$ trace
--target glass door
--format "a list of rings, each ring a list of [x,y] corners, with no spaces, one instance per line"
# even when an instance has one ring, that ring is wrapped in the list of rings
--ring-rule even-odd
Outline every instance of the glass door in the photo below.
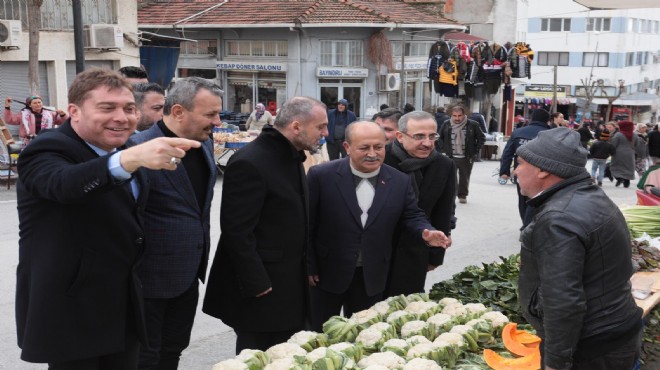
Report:
[[[346,80],[326,79],[324,80],[320,80],[320,88],[319,99],[326,105],[328,109],[335,109],[339,100],[344,99],[349,100],[348,109],[354,113],[358,118],[361,117],[362,106],[361,95],[363,82],[360,80]]]

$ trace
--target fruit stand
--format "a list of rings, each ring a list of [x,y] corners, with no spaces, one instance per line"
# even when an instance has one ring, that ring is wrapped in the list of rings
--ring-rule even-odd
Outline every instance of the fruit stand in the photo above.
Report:
[[[227,128],[221,128],[213,133],[214,147],[214,153],[215,161],[221,173],[223,173],[229,159],[237,150],[243,147],[259,135],[259,131],[249,131],[245,132],[232,130]]]

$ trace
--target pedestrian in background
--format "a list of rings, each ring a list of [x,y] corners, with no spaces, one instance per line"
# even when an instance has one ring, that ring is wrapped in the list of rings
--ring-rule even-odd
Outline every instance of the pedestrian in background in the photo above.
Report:
[[[148,78],[148,74],[145,69],[140,66],[126,66],[119,69],[118,72],[124,77],[125,77],[130,84],[145,83],[149,82]]]
[[[516,151],[523,145],[537,137],[539,132],[549,129],[548,122],[550,115],[545,109],[536,109],[532,112],[530,125],[514,130],[503,151],[499,173],[500,178],[507,180],[511,177],[511,169],[512,161],[514,170],[518,165]],[[520,193],[520,185],[516,182],[518,197],[518,208],[523,227],[527,225],[531,212],[527,203],[528,198]]]
[[[647,128],[646,124],[642,123],[637,123],[635,132],[640,139],[645,143],[639,147],[635,147],[635,169],[639,178],[646,172],[648,166],[648,159],[649,155],[648,148],[648,137]]]
[[[309,235],[307,182],[302,163],[305,159],[303,151],[317,149],[322,137],[328,136],[326,106],[318,100],[307,97],[294,97],[285,103],[276,118],[273,128],[265,127],[257,138],[230,157],[224,176],[220,216],[221,236],[208,280],[203,307],[204,312],[221,320],[235,331],[237,336],[236,353],[246,348],[263,350],[285,341],[293,334],[304,329],[308,310],[308,288],[305,257]]]
[[[581,145],[586,149],[588,149],[588,142],[594,139],[589,127],[589,123],[583,123],[577,131],[579,133]]]
[[[642,328],[642,309],[638,307],[631,293],[630,279],[633,273],[631,261],[630,235],[624,218],[619,209],[602,190],[594,184],[586,170],[587,152],[580,144],[580,134],[566,128],[558,128],[540,132],[536,138],[517,150],[519,165],[515,170],[522,193],[530,198],[529,202],[535,209],[534,217],[521,234],[522,245],[519,284],[519,297],[524,317],[534,328],[540,339],[541,369],[604,370],[633,369],[640,354]]]
[[[450,117],[446,112],[446,111],[445,107],[438,107],[436,110],[435,117],[437,125],[438,131],[439,134],[445,122],[447,122],[450,118]]]
[[[478,123],[467,118],[465,108],[460,106],[454,106],[451,110],[451,119],[443,128],[440,133],[440,142],[437,144],[441,151],[454,161],[457,169],[457,195],[460,203],[467,203],[467,197],[469,194],[469,183],[475,155],[478,154],[485,141],[485,135],[479,127]]]
[[[6,98],[5,103],[4,120],[6,124],[15,125],[19,125],[19,136],[23,143],[23,147],[27,146],[32,139],[42,131],[53,128],[63,123],[68,117],[67,113],[62,110],[53,111],[44,109],[41,97],[37,96],[29,96],[25,102],[25,107],[19,112],[15,114],[12,113],[10,105],[13,100],[10,96]]]
[[[140,144],[160,137],[183,138],[200,142],[200,148],[191,148],[174,171],[146,170],[151,189],[145,210],[144,223],[145,246],[144,255],[138,269],[145,301],[145,310],[148,340],[148,346],[142,346],[140,352],[139,369],[149,370],[154,369],[170,370],[177,369],[182,351],[188,347],[199,297],[198,280],[205,281],[210,247],[210,210],[217,173],[211,136],[214,127],[220,125],[219,113],[222,109],[222,89],[208,80],[197,77],[181,78],[169,92],[164,107],[164,117],[149,129],[133,136],[132,140]]]
[[[70,118],[59,128],[42,133],[23,151],[18,160],[17,203],[20,233],[16,288],[16,317],[18,340],[22,360],[49,364],[49,369],[137,369],[139,340],[146,346],[142,288],[136,269],[144,249],[143,214],[149,192],[145,169],[177,170],[177,164],[189,148],[199,148],[200,142],[179,138],[159,138],[129,148],[125,145],[137,124],[136,110],[131,85],[116,72],[105,69],[90,69],[77,75],[70,87],[68,95]]]
[[[273,125],[273,117],[270,112],[266,110],[266,109],[263,103],[257,103],[255,109],[250,115],[245,125],[247,130],[256,130],[261,132],[263,128],[267,125]]]
[[[395,108],[387,108],[377,113],[372,117],[372,120],[384,129],[386,136],[386,141],[388,144],[395,140],[396,140],[396,133],[398,130],[398,122],[403,113],[399,110]]]
[[[615,154],[616,150],[612,144],[608,142],[610,135],[607,131],[602,131],[599,140],[595,141],[589,149],[590,156],[593,159],[591,173],[592,180],[597,182],[598,186],[602,186],[602,182],[606,172],[607,159]]]
[[[138,117],[138,121],[136,133],[149,129],[155,123],[159,121],[163,118],[163,109],[165,101],[164,91],[162,87],[155,83],[140,83],[136,84],[133,84],[133,92],[136,104]]]
[[[326,138],[326,147],[329,159],[334,160],[347,155],[342,143],[345,139],[345,132],[348,126],[357,119],[354,113],[348,109],[348,101],[345,99],[340,99],[337,104],[337,108],[329,110],[327,114],[328,126],[328,135]]]
[[[616,152],[612,157],[610,169],[613,177],[617,180],[616,185],[617,187],[623,184],[624,188],[628,188],[631,180],[635,178],[635,155],[645,143],[633,132],[634,128],[633,122],[627,121],[620,121],[618,124],[619,131],[611,136],[610,141],[614,147]],[[608,122],[607,126],[613,126],[613,122]]]
[[[415,111],[402,116],[399,121],[396,139],[386,146],[385,163],[406,174],[410,177],[417,200],[417,204],[425,213],[433,227],[445,233],[451,246],[451,230],[455,228],[456,220],[454,216],[455,202],[456,173],[454,161],[435,151],[435,142],[440,137],[437,133],[437,124],[432,114],[421,111]],[[400,224],[395,237],[391,266],[384,298],[401,294],[408,294],[424,292],[425,283],[427,272],[432,271],[444,263],[445,248],[428,248],[416,238],[412,238]]]

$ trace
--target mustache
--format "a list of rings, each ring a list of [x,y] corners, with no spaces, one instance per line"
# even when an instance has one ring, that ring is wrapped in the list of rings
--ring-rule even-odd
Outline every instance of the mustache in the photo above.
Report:
[[[363,158],[363,162],[377,162],[381,161],[381,157],[379,156],[366,156]]]

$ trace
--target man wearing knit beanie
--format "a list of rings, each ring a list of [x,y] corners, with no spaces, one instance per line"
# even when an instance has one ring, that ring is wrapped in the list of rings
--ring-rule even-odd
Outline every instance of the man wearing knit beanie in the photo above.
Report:
[[[528,204],[534,208],[534,215],[521,234],[521,268],[519,278],[519,300],[525,317],[542,339],[541,346],[542,368],[584,370],[588,369],[613,370],[633,368],[640,350],[642,328],[641,313],[632,296],[629,281],[632,275],[630,236],[624,219],[618,208],[599,187],[594,184],[586,170],[587,152],[581,145],[579,133],[566,128],[558,128],[540,132],[537,137],[517,150],[519,164],[515,171],[522,193],[530,197]]]

